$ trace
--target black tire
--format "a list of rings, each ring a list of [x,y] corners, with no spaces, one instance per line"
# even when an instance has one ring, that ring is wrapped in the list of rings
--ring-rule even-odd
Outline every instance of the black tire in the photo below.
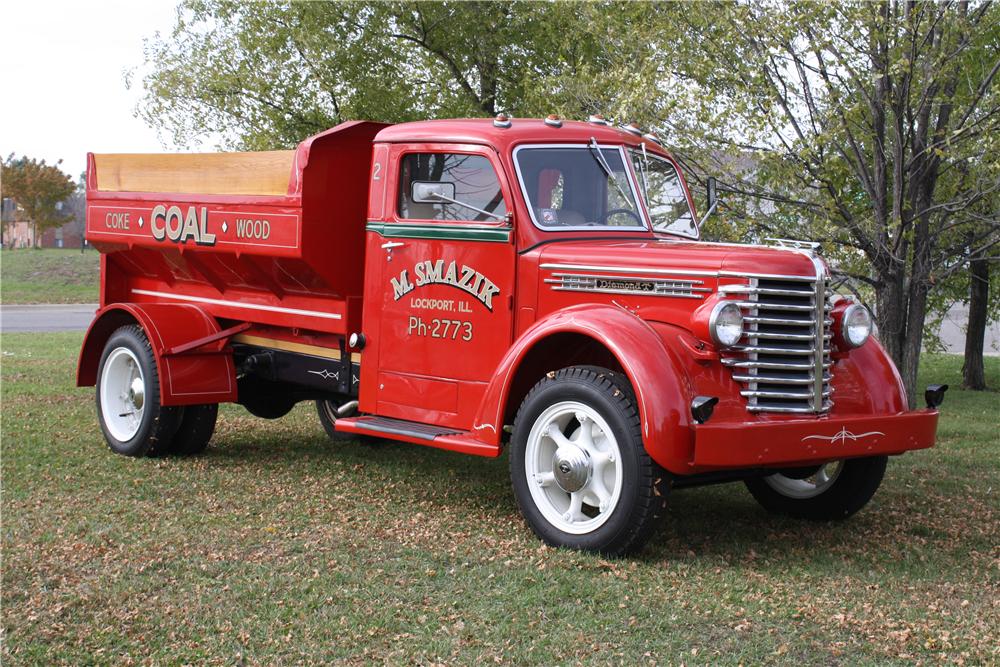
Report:
[[[218,413],[218,404],[202,404],[198,405],[185,406],[182,410],[182,414],[178,428],[173,438],[170,453],[183,456],[199,454],[207,448],[215,429]]]
[[[363,436],[347,433],[339,432],[335,430],[335,423],[337,418],[336,411],[338,407],[334,401],[326,400],[316,400],[316,406],[318,415],[324,430],[330,439],[335,442],[347,442],[360,440]]]
[[[855,514],[869,502],[881,484],[886,468],[888,456],[870,457],[844,460],[832,483],[821,492],[811,497],[791,497],[780,491],[780,473],[772,476],[745,480],[746,487],[761,506],[770,512],[808,520],[822,521],[843,520]],[[795,475],[784,479],[801,479],[801,471],[794,471]],[[775,483],[779,483],[779,488],[775,488]]]
[[[105,345],[100,361],[95,394],[98,419],[103,434],[110,448],[116,453],[130,457],[153,456],[169,451],[172,439],[179,423],[179,409],[175,407],[164,407],[160,405],[160,385],[154,355],[146,335],[138,325],[126,325],[114,331]],[[107,422],[102,406],[102,391],[109,358],[113,355],[120,356],[119,350],[127,350],[137,363],[141,373],[143,389],[142,414],[135,434],[125,440],[119,439]]]
[[[333,401],[323,400],[317,400],[316,405],[319,418],[324,430],[332,442],[342,443],[353,442],[371,445],[380,443],[383,441],[378,437],[354,433],[338,432],[335,428],[337,404]]]
[[[517,503],[527,522],[537,536],[549,545],[596,552],[609,556],[622,556],[639,551],[653,533],[664,512],[669,488],[669,476],[648,455],[642,444],[640,420],[633,392],[626,378],[610,370],[578,365],[549,374],[535,385],[525,398],[517,414],[510,449],[510,473]],[[549,408],[565,401],[573,401],[588,407],[605,421],[618,444],[620,454],[622,483],[620,496],[604,522],[589,532],[578,534],[564,531],[545,517],[530,489],[526,464],[529,437],[535,424]]]

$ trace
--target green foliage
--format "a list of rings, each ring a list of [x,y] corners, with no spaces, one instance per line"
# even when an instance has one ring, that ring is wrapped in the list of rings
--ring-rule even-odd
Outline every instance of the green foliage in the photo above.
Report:
[[[946,293],[957,293],[969,259],[991,252],[1000,244],[1000,91],[1000,5],[979,0],[967,3],[889,2],[549,3],[413,2],[361,3],[239,2],[232,0],[184,0],[173,33],[147,43],[146,97],[138,113],[183,143],[195,137],[220,136],[228,146],[252,149],[291,147],[307,135],[356,117],[387,121],[490,115],[501,109],[516,116],[542,116],[553,111],[576,119],[594,112],[655,127],[686,164],[693,181],[711,173],[723,176],[724,203],[705,229],[707,238],[758,242],[768,237],[804,238],[822,241],[826,256],[863,297],[876,303],[884,343],[910,386],[914,382],[926,310],[944,308]]]
[[[759,2],[691,5],[682,16],[666,10],[660,22],[681,40],[659,69],[672,72],[672,90],[683,90],[688,105],[663,121],[675,143],[705,169],[722,171],[731,194],[723,213],[747,239],[775,236],[821,240],[827,256],[843,276],[859,281],[861,293],[876,304],[882,340],[912,391],[927,309],[940,304],[941,288],[967,269],[970,259],[990,254],[1000,243],[1000,165],[995,148],[1000,131],[1000,6],[989,3],[867,3]]]
[[[40,235],[44,230],[60,226],[73,217],[69,210],[62,210],[61,206],[74,192],[76,187],[70,177],[61,171],[58,165],[47,165],[45,160],[37,160],[23,156],[18,158],[12,153],[3,164],[2,175],[2,196],[14,199],[24,210],[26,216],[35,227],[35,235],[36,243],[40,243]]]
[[[236,2],[229,0],[185,0],[178,9],[178,21],[172,33],[147,41],[146,60],[151,70],[143,81],[148,95],[136,111],[151,124],[171,132],[179,143],[217,133],[228,146],[256,149],[293,146],[304,137],[346,120],[361,118],[391,122],[431,118],[492,115],[501,110],[518,115],[545,113],[573,104],[591,103],[577,95],[570,83],[555,102],[542,93],[584,75],[601,58],[598,35],[580,34],[577,7],[560,3],[513,2],[375,3]],[[585,15],[597,11],[583,6]]]

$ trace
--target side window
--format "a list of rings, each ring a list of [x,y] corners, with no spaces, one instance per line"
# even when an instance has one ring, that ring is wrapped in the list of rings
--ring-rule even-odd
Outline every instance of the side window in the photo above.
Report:
[[[507,210],[496,174],[489,160],[484,156],[450,153],[411,153],[403,156],[401,161],[398,198],[398,215],[403,219],[454,221],[499,221],[505,218]]]

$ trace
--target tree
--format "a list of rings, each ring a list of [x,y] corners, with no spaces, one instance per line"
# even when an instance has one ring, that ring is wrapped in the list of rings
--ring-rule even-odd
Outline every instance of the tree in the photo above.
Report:
[[[984,339],[989,316],[988,308],[990,296],[990,277],[989,258],[984,256],[970,260],[969,283],[969,318],[966,339],[964,363],[962,369],[964,387],[975,390],[986,390],[984,360]]]
[[[302,138],[346,120],[361,118],[393,122],[440,117],[490,116],[502,110],[520,116],[545,104],[541,91],[554,81],[572,81],[600,49],[596,37],[580,31],[576,7],[566,4],[519,2],[412,2],[366,3],[238,2],[230,0],[184,0],[179,8],[177,24],[169,36],[157,35],[146,44],[145,98],[136,111],[147,122],[172,134],[180,145],[208,135],[221,136],[225,145],[246,150],[294,146]]]
[[[555,111],[574,118],[598,111],[655,125],[684,161],[701,174],[723,165],[729,173],[726,223],[717,215],[708,231],[730,239],[758,241],[769,235],[819,239],[841,278],[854,279],[875,304],[881,341],[900,369],[912,403],[927,310],[936,293],[1000,245],[1000,213],[988,204],[1000,191],[1000,99],[996,83],[1000,69],[1000,7],[986,0],[935,3],[892,0],[830,4],[779,1],[714,3],[466,3],[456,2],[320,3],[183,0],[174,32],[147,43],[146,97],[136,112],[183,144],[196,137],[219,135],[227,146],[248,149],[291,147],[305,136],[347,119],[364,118],[394,122],[437,117],[486,116],[502,110],[517,116],[536,116]]]
[[[70,177],[61,171],[59,167],[61,160],[54,165],[47,165],[44,160],[40,161],[23,156],[17,159],[12,153],[3,164],[3,196],[13,198],[24,210],[26,215],[33,225],[35,244],[40,245],[41,235],[46,229],[58,227],[65,223],[72,215],[62,210],[64,201],[74,192],[75,186]]]
[[[878,3],[742,3],[694,5],[681,17],[688,46],[678,50],[687,60],[665,63],[678,85],[700,92],[687,98],[697,103],[666,120],[674,136],[691,141],[693,152],[724,148],[752,151],[756,165],[753,182],[736,183],[734,188],[765,196],[774,203],[779,230],[826,241],[853,277],[867,284],[874,298],[881,342],[899,367],[912,404],[916,397],[916,378],[929,295],[942,280],[1000,245],[1000,213],[980,206],[1000,191],[1000,96],[996,82],[1000,68],[1000,7],[988,2],[900,2],[889,0]],[[674,26],[678,14],[670,11],[664,20]]]

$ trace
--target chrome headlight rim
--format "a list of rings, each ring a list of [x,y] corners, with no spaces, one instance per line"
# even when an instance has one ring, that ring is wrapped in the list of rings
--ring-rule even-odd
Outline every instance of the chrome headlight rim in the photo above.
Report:
[[[738,344],[745,332],[742,310],[734,301],[722,300],[713,307],[709,317],[708,326],[709,333],[713,343],[718,346],[724,348],[730,348]],[[719,325],[719,320],[723,316],[724,311],[735,312],[738,318],[739,326],[739,333],[731,341],[720,336]]]
[[[851,303],[844,311],[840,321],[840,338],[849,348],[854,349],[861,347],[870,339],[873,329],[873,317],[871,312],[865,305],[858,303]],[[853,315],[859,312],[864,313],[866,324],[865,332],[862,338],[858,341],[854,340],[850,335],[850,327],[849,323]]]

